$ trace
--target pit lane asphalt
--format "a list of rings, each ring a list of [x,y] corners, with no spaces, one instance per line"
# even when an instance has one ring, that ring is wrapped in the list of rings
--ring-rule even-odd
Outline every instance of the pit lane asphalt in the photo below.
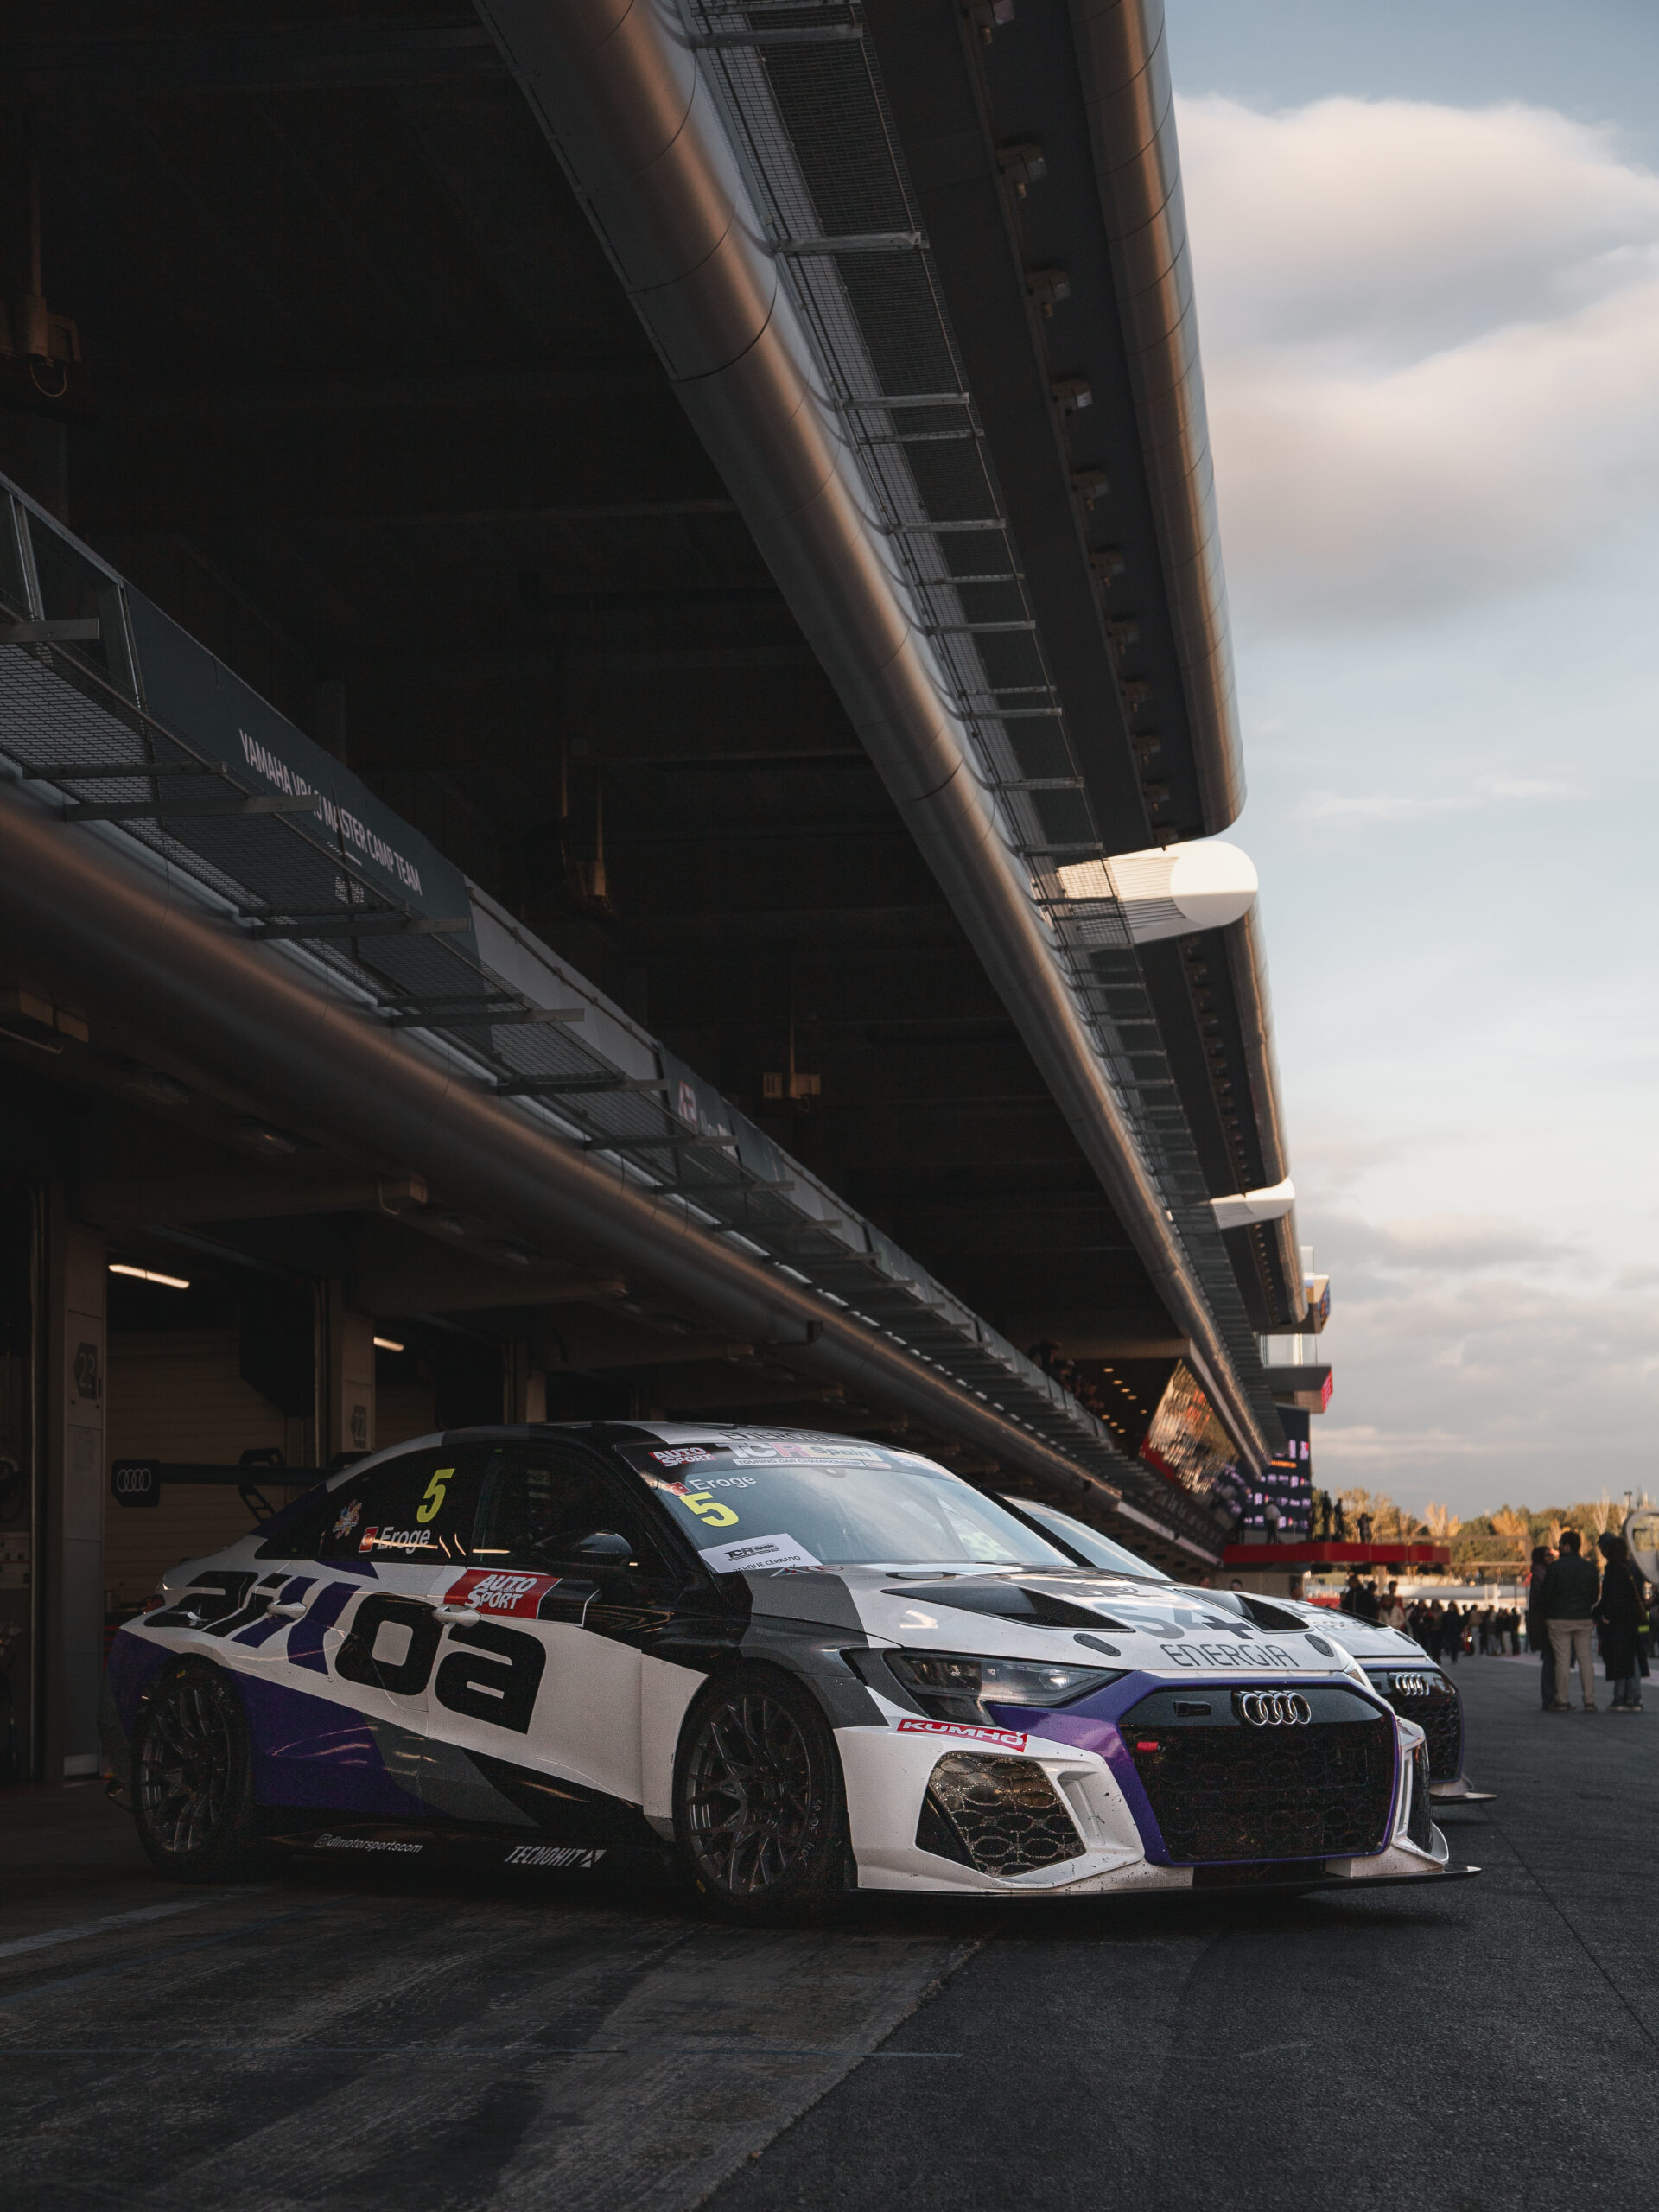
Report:
[[[1345,2212],[1351,2207],[1491,2212],[1553,2200],[1619,2212],[1659,2201],[1659,2007],[1651,1956],[1659,1708],[1637,1719],[1540,1715],[1535,1665],[1476,1660],[1462,1665],[1475,1777],[1502,1793],[1497,1805],[1443,1819],[1455,1856],[1488,1869],[1474,1884],[1285,1902],[1106,1901],[989,1910],[945,1901],[858,1899],[835,1928],[807,1934],[734,1934],[689,1914],[667,1887],[645,1893],[597,1874],[483,1876],[312,1861],[234,1891],[190,1892],[156,1881],[96,1785],[0,1794],[0,2192],[9,2208],[223,2208],[223,2212],[472,2212],[472,2208],[815,2212],[997,2212],[1029,2196],[1115,2212]]]

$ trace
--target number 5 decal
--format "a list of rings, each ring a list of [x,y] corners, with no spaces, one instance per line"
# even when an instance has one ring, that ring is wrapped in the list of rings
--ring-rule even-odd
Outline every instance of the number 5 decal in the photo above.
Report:
[[[447,1485],[454,1476],[454,1469],[451,1467],[436,1470],[430,1479],[422,1503],[417,1507],[415,1518],[423,1526],[432,1522],[443,1505]]]
[[[739,1517],[736,1512],[709,1494],[701,1492],[687,1492],[685,1503],[710,1527],[723,1528],[735,1526]]]

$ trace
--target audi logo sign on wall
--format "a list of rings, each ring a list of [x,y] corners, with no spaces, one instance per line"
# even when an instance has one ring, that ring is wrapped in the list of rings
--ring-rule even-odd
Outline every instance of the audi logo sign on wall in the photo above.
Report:
[[[1274,1691],[1240,1691],[1234,1694],[1234,1707],[1240,1719],[1250,1726],[1258,1727],[1307,1725],[1313,1720],[1312,1708],[1306,1698],[1299,1693]]]
[[[153,1507],[159,1503],[161,1491],[159,1463],[118,1461],[112,1463],[111,1475],[111,1494],[117,1503],[126,1507]]]

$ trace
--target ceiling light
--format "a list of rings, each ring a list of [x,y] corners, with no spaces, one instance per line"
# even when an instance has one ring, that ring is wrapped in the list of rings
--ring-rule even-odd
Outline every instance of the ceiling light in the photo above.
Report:
[[[108,1267],[108,1273],[182,1291],[191,1287],[188,1280],[128,1264],[111,1262]]]
[[[405,1349],[405,1344],[385,1337],[375,1336],[372,1340],[374,1348],[394,1353],[402,1353]]]
[[[188,1088],[158,1069],[132,1063],[118,1070],[114,1077],[115,1087],[130,1096],[162,1108],[175,1108],[190,1103],[191,1094]]]
[[[298,1149],[298,1141],[284,1133],[251,1118],[245,1118],[232,1124],[232,1134],[235,1139],[251,1150],[270,1156],[283,1157],[294,1154]]]

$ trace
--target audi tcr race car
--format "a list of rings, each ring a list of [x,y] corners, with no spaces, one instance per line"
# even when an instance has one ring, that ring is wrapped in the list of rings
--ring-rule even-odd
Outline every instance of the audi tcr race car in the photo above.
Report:
[[[739,1921],[812,1917],[851,1889],[1026,1897],[1273,1885],[1304,1889],[1448,1878],[1447,1844],[1430,1820],[1427,1742],[1321,1624],[1266,1628],[1209,1593],[1087,1565],[1017,1512],[912,1452],[792,1430],[607,1422],[450,1432],[363,1459],[228,1549],[170,1572],[148,1611],[114,1637],[103,1702],[107,1753],[154,1864],[182,1880],[223,1878],[277,1851],[437,1856],[458,1846],[518,1867],[584,1864],[632,1851],[672,1856],[708,1903]]]
[[[1224,1610],[1236,1610],[1265,1630],[1296,1625],[1326,1636],[1358,1658],[1372,1687],[1402,1716],[1423,1729],[1427,1739],[1432,1801],[1445,1806],[1494,1802],[1496,1793],[1475,1789],[1465,1772],[1465,1732],[1461,1696],[1455,1684],[1408,1634],[1295,1599],[1262,1598],[1243,1591],[1206,1592],[1210,1602]],[[1170,1578],[1076,1518],[1039,1503],[1016,1499],[1009,1501],[1086,1562],[1164,1584]]]

